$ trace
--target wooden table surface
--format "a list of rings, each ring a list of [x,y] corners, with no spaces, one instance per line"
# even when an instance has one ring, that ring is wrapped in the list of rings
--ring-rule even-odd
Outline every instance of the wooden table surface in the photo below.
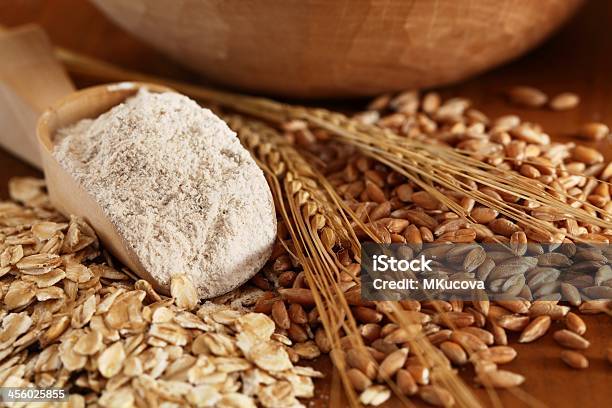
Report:
[[[590,0],[576,18],[553,39],[526,57],[465,83],[443,89],[444,94],[469,96],[481,110],[492,116],[515,112],[525,119],[541,123],[555,140],[569,140],[580,124],[592,120],[602,121],[612,126],[612,41],[609,30],[612,19],[612,0]],[[56,44],[113,62],[126,67],[160,75],[195,81],[195,76],[114,26],[85,0],[1,0],[0,5],[0,24],[13,26],[29,22],[39,22],[45,29]],[[549,336],[530,345],[516,345],[520,357],[506,367],[527,376],[526,384],[514,392],[498,392],[500,399],[506,407],[535,405],[555,407],[597,407],[612,406],[612,367],[605,362],[604,355],[605,348],[612,345],[612,318],[601,316],[587,316],[588,330],[586,336],[593,344],[586,353],[592,366],[587,370],[578,373],[566,367],[559,359],[560,349]],[[540,110],[524,110],[509,106],[499,94],[509,86],[520,84],[534,85],[551,94],[563,91],[575,91],[581,96],[582,102],[577,109],[562,113]],[[313,364],[327,373],[327,379],[318,382],[316,406],[339,406],[343,403],[339,382],[327,358],[321,358]],[[7,198],[7,181],[11,176],[42,176],[37,171],[0,150],[0,199]],[[596,145],[610,160],[612,156],[609,140]],[[485,405],[493,405],[484,391],[475,389],[476,394]],[[90,84],[85,78],[73,78],[79,87]],[[461,373],[467,383],[471,382],[472,374],[466,371]],[[398,406],[396,402],[390,401],[384,406]]]

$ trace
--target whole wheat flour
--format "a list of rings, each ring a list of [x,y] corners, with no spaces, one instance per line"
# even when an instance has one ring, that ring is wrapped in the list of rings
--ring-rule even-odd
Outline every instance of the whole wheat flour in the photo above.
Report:
[[[96,118],[83,120],[57,132],[54,154],[58,161],[99,204],[140,259],[145,269],[167,290],[172,275],[184,273],[191,278],[203,298],[209,298],[225,293],[245,282],[262,267],[270,255],[276,232],[276,220],[272,196],[264,176],[247,150],[241,146],[236,136],[221,119],[188,98],[176,93],[155,93],[140,91],[137,95]]]

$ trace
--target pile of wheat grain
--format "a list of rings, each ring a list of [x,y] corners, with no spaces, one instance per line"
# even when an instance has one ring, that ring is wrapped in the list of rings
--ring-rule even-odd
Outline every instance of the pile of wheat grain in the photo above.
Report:
[[[470,271],[479,268],[481,275],[504,267],[503,260],[526,254],[532,255],[526,266],[507,278],[517,278],[521,294],[532,301],[480,302],[400,301],[404,313],[416,321],[422,334],[439,348],[448,367],[474,364],[479,384],[502,388],[520,385],[525,377],[496,367],[515,358],[516,352],[508,343],[506,332],[520,332],[519,342],[532,342],[546,334],[553,320],[564,320],[567,329],[556,331],[553,338],[563,347],[575,350],[559,353],[564,362],[575,368],[585,368],[589,363],[579,351],[589,347],[589,341],[583,337],[587,328],[580,317],[567,306],[557,304],[563,294],[582,313],[611,313],[612,272],[608,261],[612,254],[606,245],[576,252],[574,240],[608,244],[612,236],[612,229],[574,219],[553,205],[546,205],[472,181],[470,187],[516,208],[529,217],[550,227],[535,229],[527,222],[518,222],[453,189],[435,186],[442,195],[462,208],[468,217],[461,217],[447,205],[405,175],[337,140],[327,131],[301,120],[291,120],[282,126],[286,142],[306,151],[311,164],[319,169],[365,228],[353,222],[354,229],[361,239],[371,239],[366,229],[373,233],[379,242],[416,244],[434,242],[473,243],[472,250],[480,243],[510,244],[506,259],[486,259],[468,267]],[[385,96],[374,101],[366,111],[355,116],[360,122],[389,129],[400,135],[428,143],[449,145],[499,169],[523,175],[549,190],[560,201],[609,223],[612,209],[608,180],[612,175],[612,167],[597,150],[579,145],[552,143],[538,124],[525,123],[513,115],[492,120],[471,107],[468,99],[456,98],[443,102],[435,92],[421,97],[415,92],[406,92],[395,97]],[[389,317],[384,303],[367,302],[360,298],[359,268],[348,248],[328,238],[335,235],[324,227],[319,230],[321,240],[334,247],[344,268],[339,275],[339,282],[370,357],[364,357],[358,349],[352,354],[351,332],[342,332],[340,336],[348,367],[347,373],[354,388],[361,393],[361,403],[383,403],[391,394],[387,386],[391,379],[403,395],[418,395],[434,405],[452,404],[453,397],[435,377],[435,365],[411,348],[412,337]],[[331,346],[318,317],[315,301],[293,252],[293,243],[286,228],[281,228],[274,262],[252,282],[268,292],[256,303],[257,310],[270,314],[295,342],[313,342],[321,352],[330,352]],[[552,284],[551,275],[559,276],[557,268],[568,267],[591,275]],[[530,271],[539,279],[525,280]],[[257,146],[250,149],[258,156]]]

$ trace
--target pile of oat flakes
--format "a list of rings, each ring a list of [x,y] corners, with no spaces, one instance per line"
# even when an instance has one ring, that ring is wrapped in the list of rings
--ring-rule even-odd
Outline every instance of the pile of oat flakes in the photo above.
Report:
[[[100,246],[94,231],[81,219],[74,217],[68,221],[51,207],[42,180],[23,178],[11,180],[9,187],[12,201],[0,203],[0,382],[3,387],[55,387],[69,389],[69,404],[55,403],[63,407],[99,406],[108,408],[131,407],[253,407],[257,404],[267,407],[302,407],[298,398],[311,398],[314,394],[313,379],[323,375],[308,367],[294,365],[301,357],[291,348],[292,340],[275,332],[275,323],[265,314],[248,312],[244,306],[253,305],[258,292],[233,293],[224,298],[232,307],[217,303],[209,303],[199,306],[193,285],[183,276],[176,276],[172,282],[172,297],[160,296],[146,281],[133,279],[129,271],[116,269],[112,259]]]

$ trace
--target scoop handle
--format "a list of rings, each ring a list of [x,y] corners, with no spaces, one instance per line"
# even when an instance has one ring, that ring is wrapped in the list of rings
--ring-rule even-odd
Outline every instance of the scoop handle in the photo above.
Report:
[[[59,99],[74,91],[74,87],[62,66],[55,58],[52,45],[45,33],[39,26],[32,24],[9,30],[0,30],[0,100],[0,146],[37,168],[43,169],[36,139],[36,125],[39,115],[49,106]]]

